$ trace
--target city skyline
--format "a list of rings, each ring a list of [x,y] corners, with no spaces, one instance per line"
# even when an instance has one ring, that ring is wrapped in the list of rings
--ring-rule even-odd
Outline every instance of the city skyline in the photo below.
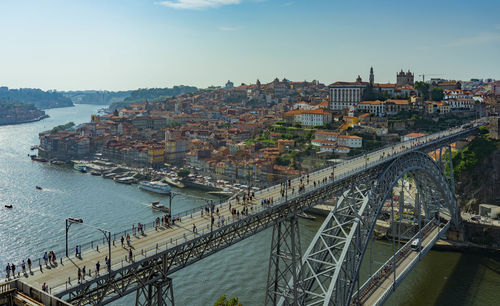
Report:
[[[500,23],[496,17],[500,11],[500,3],[484,0],[474,4],[478,9],[471,9],[462,1],[422,1],[416,6],[395,1],[346,3],[331,3],[327,1],[201,0],[143,1],[135,0],[102,2],[98,1],[21,1],[1,1],[0,10],[8,13],[0,22],[0,34],[3,42],[0,54],[3,59],[0,86],[66,90],[127,90],[139,88],[168,87],[184,84],[200,87],[223,86],[228,79],[236,85],[255,82],[258,78],[264,83],[272,81],[275,77],[298,81],[315,79],[327,84],[337,81],[354,81],[358,74],[367,81],[370,67],[374,67],[376,83],[395,82],[397,72],[410,70],[415,73],[415,80],[421,80],[420,74],[435,74],[444,79],[499,78],[500,60],[494,56],[500,49]]]

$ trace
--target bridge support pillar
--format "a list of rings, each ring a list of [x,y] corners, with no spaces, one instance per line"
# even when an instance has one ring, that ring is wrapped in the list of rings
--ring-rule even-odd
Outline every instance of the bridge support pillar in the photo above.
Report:
[[[295,216],[290,219],[274,225],[273,230],[268,276],[266,291],[266,305],[276,305],[279,303],[283,305],[302,305],[303,290],[302,286],[301,267],[302,262],[301,253],[300,237],[298,223],[298,217]]]
[[[174,300],[172,280],[170,277],[165,280],[160,280],[142,287],[137,290],[136,301],[136,306],[167,306],[174,305]]]

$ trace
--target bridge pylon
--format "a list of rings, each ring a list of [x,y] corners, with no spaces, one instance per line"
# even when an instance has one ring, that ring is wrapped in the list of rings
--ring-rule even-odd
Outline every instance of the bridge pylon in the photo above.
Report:
[[[174,300],[172,280],[171,278],[166,278],[166,280],[159,280],[150,284],[141,287],[137,289],[136,302],[136,306],[169,306],[174,305]]]
[[[279,304],[286,305],[302,305],[303,297],[303,293],[301,271],[301,248],[298,221],[298,217],[295,215],[289,219],[279,222],[273,226],[273,231],[271,248],[267,284],[265,305],[275,305]]]

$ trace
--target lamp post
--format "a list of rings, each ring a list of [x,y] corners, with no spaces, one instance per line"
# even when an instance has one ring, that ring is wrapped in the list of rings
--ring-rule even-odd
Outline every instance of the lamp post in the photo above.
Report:
[[[170,191],[168,195],[169,197],[169,210],[170,218],[172,218],[172,199],[177,196],[181,194],[175,194],[171,192]]]
[[[84,224],[82,220],[77,221],[76,219],[71,218],[67,218],[65,219],[66,227],[65,232],[66,244],[66,248],[65,246],[66,252],[66,257],[70,256],[69,255],[68,250],[68,235],[69,229],[70,227],[73,223],[82,225],[91,228],[95,229],[101,232],[104,236],[108,243],[108,254],[109,262],[111,262],[111,232],[91,225]]]

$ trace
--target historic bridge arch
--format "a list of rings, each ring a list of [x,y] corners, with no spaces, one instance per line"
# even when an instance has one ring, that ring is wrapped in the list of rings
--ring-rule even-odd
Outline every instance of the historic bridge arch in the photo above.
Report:
[[[421,225],[429,222],[438,216],[448,216],[453,225],[459,226],[458,210],[453,188],[443,171],[443,166],[431,158],[428,154],[417,151],[413,151],[396,159],[376,176],[354,183],[341,196],[321,227],[304,255],[295,279],[303,281],[289,281],[288,287],[282,295],[279,304],[324,305],[349,305],[357,300],[352,298],[359,290],[361,284],[360,275],[361,265],[373,236],[375,224],[382,212],[384,207],[393,209],[396,205],[392,192],[404,178],[407,183],[412,182],[417,190],[413,205],[418,227],[417,233],[421,233]],[[404,209],[405,204],[403,198],[399,198],[399,209]],[[401,239],[401,223],[399,223],[397,236]],[[420,219],[422,209],[423,220]],[[298,303],[294,302],[297,297]]]

